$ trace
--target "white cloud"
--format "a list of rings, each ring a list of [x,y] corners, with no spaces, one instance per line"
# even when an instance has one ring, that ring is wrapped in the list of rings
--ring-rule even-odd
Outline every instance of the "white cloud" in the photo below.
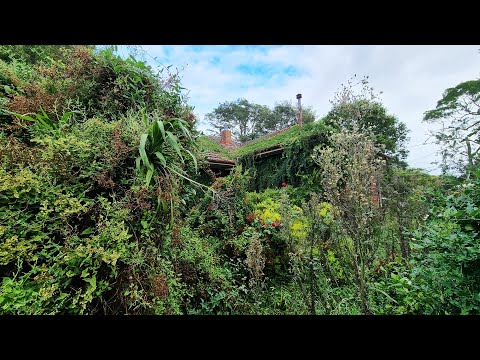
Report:
[[[427,140],[430,125],[422,123],[423,112],[434,108],[446,88],[454,86],[463,81],[479,78],[480,72],[480,46],[425,46],[421,45],[351,46],[267,46],[257,47],[235,46],[207,46],[203,47],[179,46],[150,46],[142,46],[150,55],[155,56],[165,65],[173,65],[181,69],[182,85],[189,90],[190,101],[200,119],[222,102],[245,98],[252,102],[272,106],[276,101],[287,100],[295,101],[296,93],[303,93],[303,104],[312,106],[321,117],[331,109],[329,101],[337,89],[355,73],[358,77],[369,76],[371,86],[377,91],[383,91],[382,100],[389,112],[397,116],[411,130],[410,153],[408,160],[411,166],[432,169],[431,163],[435,158],[434,154],[437,149],[434,145],[418,145]],[[242,65],[251,67],[263,65],[271,67],[278,71],[268,75],[243,73],[237,67]],[[296,71],[292,76],[281,70],[292,66]],[[201,123],[200,128],[206,129],[207,125]]]

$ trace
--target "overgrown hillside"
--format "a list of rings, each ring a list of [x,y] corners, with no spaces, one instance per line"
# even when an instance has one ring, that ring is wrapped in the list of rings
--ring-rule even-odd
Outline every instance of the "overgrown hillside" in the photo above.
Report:
[[[275,136],[255,140],[238,149],[226,149],[206,137],[199,137],[191,105],[187,103],[177,74],[164,70],[158,73],[136,57],[120,58],[114,47],[58,46],[0,46],[0,314],[475,314],[480,312],[478,217],[480,174],[476,161],[461,177],[435,176],[388,161],[383,152],[404,155],[405,127],[378,103],[371,104],[354,97],[343,97],[326,119],[290,129]],[[201,160],[209,150],[238,161],[228,176],[216,177]],[[262,150],[281,146],[283,150],[279,156],[258,157]],[[197,182],[201,165],[211,175],[208,186]],[[389,125],[389,129],[368,126],[371,122]]]
[[[39,59],[33,64],[14,48],[2,47],[3,58],[0,62],[1,71],[2,129],[0,140],[0,184],[1,244],[0,259],[2,282],[0,301],[2,313],[148,313],[152,312],[179,313],[181,306],[175,296],[177,285],[176,264],[163,254],[174,220],[185,207],[189,192],[183,185],[189,166],[194,169],[192,134],[194,122],[189,106],[184,103],[176,74],[156,74],[142,62],[131,58],[124,60],[115,55],[112,48],[98,51],[80,46],[59,48],[53,53],[39,46],[34,49]]]

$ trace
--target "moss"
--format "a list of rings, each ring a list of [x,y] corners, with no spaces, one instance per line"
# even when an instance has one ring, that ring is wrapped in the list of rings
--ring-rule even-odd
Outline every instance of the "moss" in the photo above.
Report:
[[[230,149],[226,148],[215,141],[212,138],[208,136],[202,136],[198,138],[197,139],[197,143],[199,147],[200,151],[200,152],[205,154],[209,152],[213,152],[221,155],[229,159],[234,159],[235,157],[234,152],[233,154],[233,149]]]
[[[279,144],[284,145],[288,144],[294,141],[301,136],[305,129],[300,129],[298,125],[295,125],[288,130],[273,136],[256,139],[246,144],[240,148],[235,152],[236,157],[242,157],[246,155],[255,153],[256,152]]]
[[[327,127],[322,120],[304,125],[301,129],[297,124],[293,126],[289,129],[273,136],[265,136],[246,143],[241,147],[229,149],[219,144],[208,136],[202,136],[197,139],[197,143],[202,152],[214,152],[224,156],[230,159],[236,159],[252,155],[261,150],[280,144],[285,146],[291,144],[297,140],[316,134],[320,134],[332,131],[331,127]]]

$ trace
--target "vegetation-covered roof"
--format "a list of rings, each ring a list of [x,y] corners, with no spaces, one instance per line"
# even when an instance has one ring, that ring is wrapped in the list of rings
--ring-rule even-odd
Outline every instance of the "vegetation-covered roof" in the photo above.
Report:
[[[227,148],[218,143],[216,140],[209,136],[202,136],[197,139],[201,152],[207,155],[213,154],[217,157],[233,160],[249,155],[261,153],[264,150],[276,147],[288,145],[299,139],[330,130],[330,128],[325,125],[322,120],[307,124],[302,127],[295,125],[285,130],[264,136],[246,143],[239,147],[233,148]]]

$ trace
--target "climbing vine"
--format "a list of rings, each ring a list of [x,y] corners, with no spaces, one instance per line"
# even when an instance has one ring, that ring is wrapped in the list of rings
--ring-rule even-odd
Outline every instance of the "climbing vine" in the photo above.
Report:
[[[312,151],[316,146],[321,145],[327,146],[331,129],[320,122],[314,126],[310,126],[306,135],[298,137],[296,139],[284,146],[282,152],[268,157],[259,158],[257,152],[247,154],[241,157],[238,161],[244,168],[249,170],[255,180],[250,183],[250,191],[259,191],[271,187],[279,187],[283,181],[295,187],[306,185],[312,186],[319,183],[312,181],[316,176],[318,169],[311,157]]]

